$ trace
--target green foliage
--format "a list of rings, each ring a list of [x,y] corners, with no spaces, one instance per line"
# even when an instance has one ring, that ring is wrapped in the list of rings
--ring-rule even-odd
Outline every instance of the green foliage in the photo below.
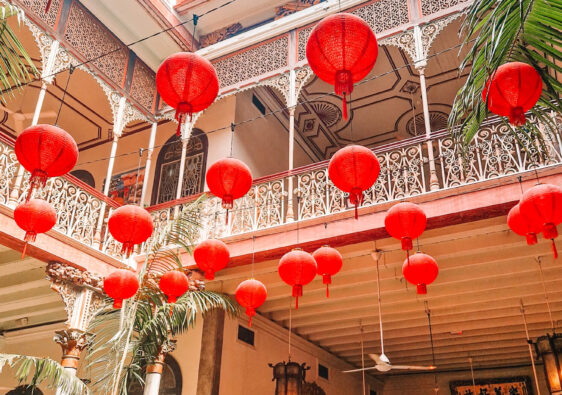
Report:
[[[48,358],[42,358],[10,354],[0,354],[0,372],[6,364],[15,371],[15,376],[21,384],[26,382],[32,389],[44,383],[49,389],[55,389],[60,386],[64,392],[68,394],[90,394],[89,390],[81,380],[65,371],[61,364]]]
[[[0,100],[8,93],[13,93],[13,89],[17,88],[30,81],[39,74],[36,68],[16,34],[11,28],[8,23],[8,18],[13,17],[17,17],[19,24],[24,16],[16,7],[10,5],[0,6]]]
[[[562,84],[560,79],[562,47],[562,0],[475,0],[468,10],[461,33],[465,38],[464,44],[472,47],[461,64],[460,69],[471,68],[467,81],[457,94],[449,119],[449,126],[454,128],[454,133],[458,140],[466,145],[474,138],[482,123],[489,114],[481,95],[486,82],[497,68],[506,62],[519,61],[532,65],[539,72],[544,84],[543,92],[538,104],[532,111],[537,120],[548,127],[555,127],[543,109],[551,109],[560,114],[562,108],[560,98]],[[542,141],[538,128],[535,124],[529,122],[523,127],[512,130],[522,147],[529,147],[536,138]]]

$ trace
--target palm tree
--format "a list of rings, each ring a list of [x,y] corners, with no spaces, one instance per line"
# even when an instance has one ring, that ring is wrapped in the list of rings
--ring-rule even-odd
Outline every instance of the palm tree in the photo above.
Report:
[[[539,73],[544,83],[544,88],[538,104],[532,111],[534,116],[543,124],[553,127],[552,120],[545,114],[544,109],[550,109],[559,114],[562,109],[560,95],[562,88],[562,62],[562,0],[477,0],[469,7],[460,33],[465,37],[464,45],[470,49],[459,69],[471,68],[470,73],[464,85],[457,94],[449,119],[449,127],[455,127],[454,132],[459,141],[465,144],[469,144],[478,131],[481,124],[488,115],[488,108],[480,97],[486,82],[497,68],[506,62],[519,61],[532,65]],[[538,128],[531,123],[513,131],[521,144],[523,139],[528,141],[541,137]]]
[[[138,383],[143,386],[143,370],[149,364],[153,363],[165,346],[174,340],[176,336],[195,326],[198,315],[204,315],[214,309],[222,309],[232,316],[238,315],[238,307],[231,298],[223,294],[202,290],[190,290],[180,298],[173,306],[167,303],[165,297],[158,288],[157,281],[160,275],[169,270],[182,270],[180,251],[191,251],[198,229],[198,209],[201,201],[196,201],[183,209],[182,213],[161,233],[165,235],[162,240],[152,239],[149,243],[151,247],[146,257],[144,268],[139,275],[141,286],[135,297],[127,301],[121,310],[112,309],[112,300],[107,299],[104,305],[94,316],[87,331],[90,337],[87,352],[87,371],[91,384],[87,386],[75,377],[68,375],[59,363],[51,360],[32,357],[0,354],[0,369],[5,362],[16,368],[16,376],[21,383],[27,383],[32,387],[45,383],[51,387],[56,386],[59,379],[62,384],[64,393],[81,394],[85,393],[126,394],[131,385]]]
[[[11,5],[0,6],[0,102],[8,94],[13,93],[14,88],[20,88],[25,84],[33,80],[39,73],[16,34],[9,25],[8,18],[16,16],[19,24],[25,16],[19,9]]]

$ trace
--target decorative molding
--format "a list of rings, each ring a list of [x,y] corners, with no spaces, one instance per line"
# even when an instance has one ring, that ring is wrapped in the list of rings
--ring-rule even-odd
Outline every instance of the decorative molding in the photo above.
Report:
[[[206,47],[234,36],[241,30],[243,29],[243,26],[238,22],[223,28],[217,30],[205,35],[201,36],[199,40],[201,47]]]
[[[64,329],[55,331],[55,336],[54,334],[53,340],[63,348],[63,353],[67,353],[64,350],[76,349],[82,351],[88,344],[88,340],[86,332],[76,329]]]
[[[49,262],[46,269],[47,278],[53,283],[69,283],[76,286],[87,286],[101,293],[103,288],[103,277],[91,272],[78,269],[69,265],[58,262]]]
[[[275,11],[275,20],[288,16],[296,12],[301,11],[313,5],[320,3],[323,0],[295,0],[297,1],[292,1],[276,8]]]

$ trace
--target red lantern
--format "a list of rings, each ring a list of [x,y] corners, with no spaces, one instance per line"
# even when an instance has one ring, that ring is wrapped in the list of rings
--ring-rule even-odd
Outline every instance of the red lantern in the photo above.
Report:
[[[533,245],[537,243],[537,234],[538,228],[536,229],[533,228],[534,224],[527,218],[522,215],[520,211],[520,205],[516,204],[509,212],[507,216],[507,223],[510,229],[515,233],[521,236],[525,236],[527,241],[527,245]]]
[[[205,274],[205,278],[212,281],[215,277],[215,272],[224,269],[228,264],[230,258],[230,254],[228,248],[224,242],[214,239],[209,239],[200,243],[193,251],[193,257],[197,265]]]
[[[169,303],[175,303],[177,299],[187,292],[189,288],[189,282],[187,276],[183,272],[176,270],[172,270],[163,274],[159,282],[159,287],[162,292],[166,295]]]
[[[378,55],[378,49],[376,37],[369,25],[359,17],[348,13],[340,13],[326,17],[318,23],[312,31],[308,40],[306,50],[306,56],[309,64],[314,73],[323,81],[335,86],[335,93],[343,96],[343,117],[347,120],[347,106],[346,97],[352,93],[354,84],[367,76],[374,66]]]
[[[227,210],[226,220],[228,224],[228,210],[233,208],[233,201],[244,196],[250,190],[252,183],[252,175],[248,166],[241,161],[233,158],[224,158],[214,163],[208,170],[206,176],[206,181],[210,191],[216,196],[222,199],[222,207]]]
[[[212,64],[206,59],[195,53],[181,52],[169,56],[160,66],[156,75],[156,84],[158,92],[163,100],[169,105],[177,110],[175,117],[178,122],[177,135],[180,135],[181,126],[187,113],[191,117],[193,113],[202,111],[209,107],[217,97],[219,89],[219,81],[215,70]]]
[[[427,294],[427,285],[428,285],[434,282],[438,275],[439,270],[436,261],[430,256],[426,254],[418,252],[405,260],[402,268],[402,272],[407,281],[412,284],[417,286],[417,294]]]
[[[343,259],[339,251],[335,249],[328,246],[323,246],[315,251],[312,255],[317,265],[317,274],[323,276],[323,283],[326,284],[326,296],[329,297],[329,284],[331,284],[331,276],[335,275],[341,270],[343,263]]]
[[[57,215],[56,211],[51,204],[43,200],[37,199],[30,199],[29,201],[22,203],[15,208],[14,213],[14,219],[17,225],[26,232],[24,239],[25,242],[22,253],[22,258],[24,257],[28,243],[35,242],[37,234],[46,232],[53,228],[57,220]]]
[[[297,248],[285,254],[280,260],[278,266],[278,272],[282,280],[289,285],[292,286],[292,296],[296,298],[296,309],[298,309],[298,297],[303,295],[303,286],[311,282],[317,274],[317,265],[312,255]]]
[[[409,250],[413,250],[412,240],[419,237],[425,229],[427,220],[424,211],[416,204],[408,202],[403,202],[395,205],[389,210],[385,218],[385,227],[388,233],[394,238],[401,240],[402,250],[406,250],[409,258]]]
[[[153,221],[149,212],[141,207],[134,205],[127,205],[117,208],[110,216],[108,222],[108,230],[117,242],[123,243],[122,252],[126,254],[128,258],[134,249],[134,245],[143,243],[150,237],[153,231]]]
[[[551,239],[554,258],[556,259],[558,255],[554,239],[558,236],[557,225],[562,223],[562,188],[554,185],[546,184],[540,184],[531,188],[524,193],[519,204],[521,214],[529,220],[532,225],[533,230],[542,231],[544,239]]]
[[[33,189],[45,186],[47,178],[52,177],[61,176],[69,172],[75,166],[78,156],[78,148],[74,139],[65,131],[55,126],[49,125],[42,124],[28,127],[17,137],[14,148],[18,160],[23,167],[31,173],[30,184],[30,190],[26,199],[30,199]]]
[[[113,307],[119,310],[122,306],[123,300],[131,297],[135,295],[139,287],[139,281],[137,276],[133,271],[126,269],[118,269],[104,279],[103,287],[106,294],[114,300]]]
[[[355,207],[355,218],[358,219],[358,206],[363,202],[363,192],[371,187],[377,179],[380,172],[380,164],[375,154],[369,149],[365,147],[357,145],[351,145],[337,151],[333,156],[330,161],[328,169],[329,178],[337,188],[345,192],[349,193],[349,200]]]
[[[515,126],[522,126],[526,123],[525,112],[529,111],[538,101],[542,92],[542,81],[538,72],[530,65],[519,62],[512,62],[501,65],[492,75],[490,79],[487,83],[482,93],[482,98],[487,104],[490,111],[498,115],[508,117],[511,124]]]
[[[252,317],[256,315],[255,309],[259,308],[265,301],[267,297],[267,289],[263,283],[254,279],[248,279],[239,284],[235,292],[236,299],[240,305],[246,309],[246,313],[249,318],[249,325],[251,328]]]

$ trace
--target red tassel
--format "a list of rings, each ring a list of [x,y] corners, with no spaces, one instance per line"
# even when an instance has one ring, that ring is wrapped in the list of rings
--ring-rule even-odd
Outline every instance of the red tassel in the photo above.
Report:
[[[46,5],[45,12],[46,13],[48,13],[50,9],[52,1],[53,0],[48,0]]]
[[[355,218],[357,221],[358,217],[358,203],[356,200],[355,207]]]
[[[329,275],[323,275],[323,283],[326,284],[326,297],[329,298],[329,284],[331,284],[331,276]]]
[[[180,114],[179,116],[177,130],[176,129],[176,134],[179,138],[181,135],[181,126],[183,118],[183,114]]]
[[[225,225],[228,225],[229,221],[229,209],[226,209]]]
[[[527,245],[532,245],[537,244],[537,237],[536,233],[529,233],[527,234],[526,235]]]
[[[552,247],[554,259],[557,259],[558,258],[558,254],[556,246],[555,241],[554,239],[551,239],[552,243]]]
[[[329,298],[329,284],[326,284],[326,297]]]
[[[426,284],[418,284],[417,287],[417,294],[427,294],[427,289]]]
[[[215,276],[215,273],[213,271],[207,270],[205,273],[205,279],[210,280],[214,280]]]
[[[408,237],[403,237],[401,240],[401,246],[402,250],[406,250],[406,251],[414,249],[413,248],[413,246],[412,239]]]
[[[295,309],[298,310],[298,296],[296,296],[295,299]]]
[[[28,242],[25,242],[24,245],[22,252],[21,259],[25,259],[24,258],[26,254],[26,250],[28,245]]]
[[[250,316],[249,319],[249,326],[251,329],[252,325],[252,316]]]
[[[409,250],[406,250],[407,254],[407,257],[408,265],[410,265],[410,259],[409,259],[410,257]]]
[[[343,116],[344,120],[346,120],[348,119],[347,106],[346,94],[344,92],[343,97],[343,109],[342,107],[343,112]]]
[[[522,108],[520,107],[512,108],[509,118],[511,125],[518,127],[524,126],[526,123],[526,118]]]

